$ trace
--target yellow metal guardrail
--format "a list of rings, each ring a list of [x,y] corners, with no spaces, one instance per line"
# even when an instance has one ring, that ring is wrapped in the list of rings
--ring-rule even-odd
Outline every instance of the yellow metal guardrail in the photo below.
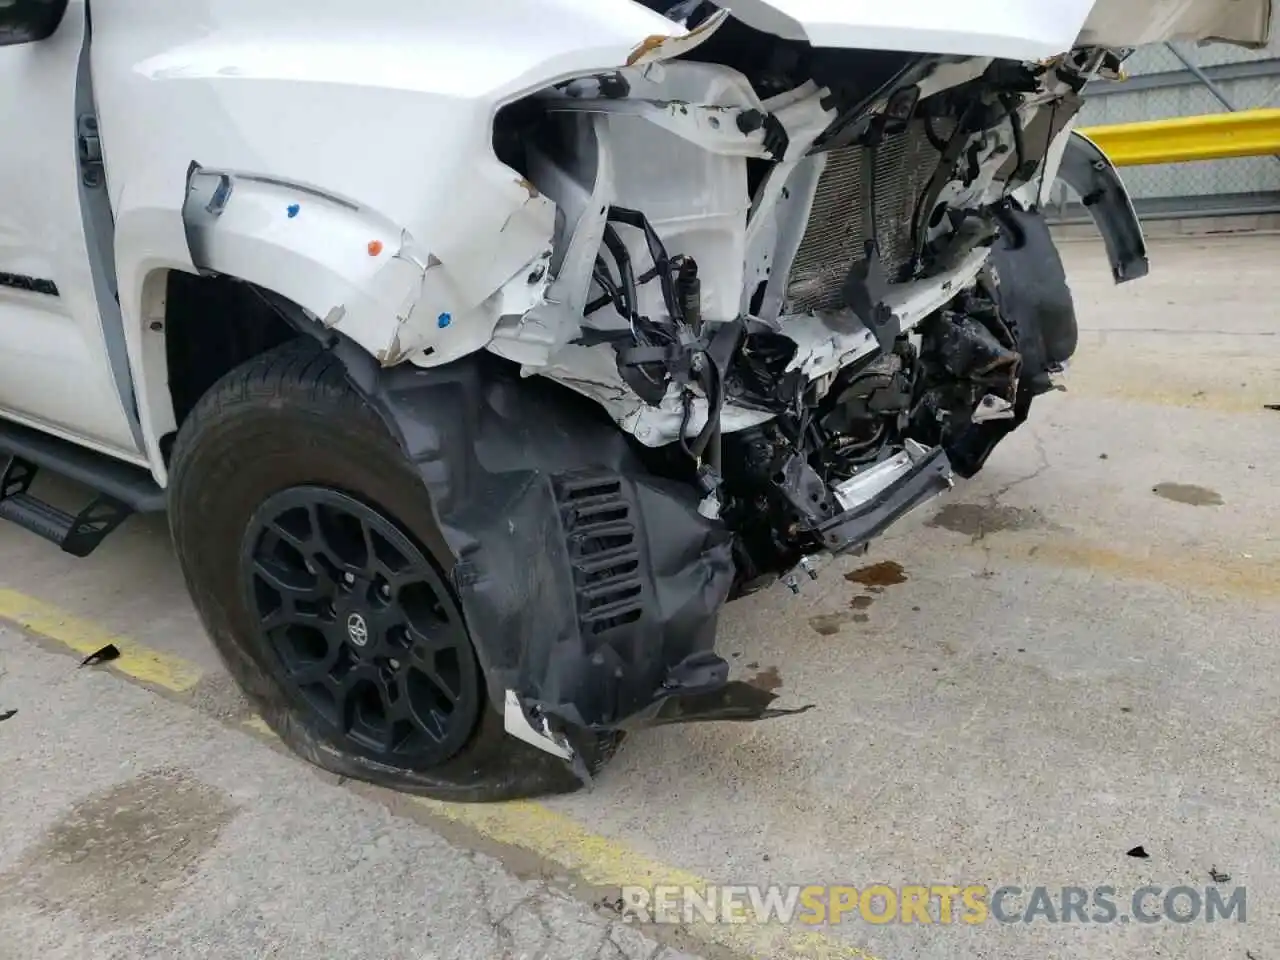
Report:
[[[1280,154],[1280,109],[1255,109],[1228,113],[1084,128],[1079,131],[1091,139],[1117,167],[1146,164],[1161,164]]]

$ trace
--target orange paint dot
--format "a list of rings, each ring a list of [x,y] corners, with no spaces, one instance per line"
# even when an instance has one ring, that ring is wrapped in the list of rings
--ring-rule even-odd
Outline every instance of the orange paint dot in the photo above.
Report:
[[[383,251],[383,243],[377,239],[369,242],[367,247],[369,255],[376,257]]]

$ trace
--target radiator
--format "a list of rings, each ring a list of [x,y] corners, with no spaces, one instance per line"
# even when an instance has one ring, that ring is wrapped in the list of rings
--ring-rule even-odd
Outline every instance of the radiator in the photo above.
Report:
[[[866,206],[868,192],[865,188],[867,147],[853,146],[830,151],[818,184],[805,232],[788,279],[786,313],[843,309],[842,287],[852,265],[864,256],[866,241],[872,237]],[[906,280],[912,255],[911,226],[918,198],[923,193],[939,161],[939,152],[929,141],[923,119],[913,120],[902,133],[885,137],[875,151],[874,191],[876,211],[876,239],[890,279]],[[935,131],[942,140],[950,136],[952,122],[936,122]]]

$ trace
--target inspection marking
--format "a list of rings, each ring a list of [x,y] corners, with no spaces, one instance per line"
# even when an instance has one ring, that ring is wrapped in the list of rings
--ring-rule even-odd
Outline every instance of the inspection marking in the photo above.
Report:
[[[520,849],[551,862],[595,887],[679,885],[705,889],[711,882],[691,872],[662,863],[639,852],[626,843],[596,834],[574,819],[530,800],[495,804],[453,804],[421,797],[408,797],[431,815],[467,828],[489,842]],[[204,671],[186,659],[153,649],[17,591],[0,588],[0,617],[86,656],[112,642],[122,655],[105,667],[134,680],[179,694],[189,692],[199,681]],[[816,932],[797,932],[778,924],[747,923],[737,924],[695,923],[684,928],[696,939],[746,957],[787,960],[880,960],[870,952]],[[262,718],[256,714],[232,724],[257,735],[279,739]]]
[[[108,644],[113,644],[120,650],[120,657],[105,667],[145,683],[177,693],[184,693],[195,687],[202,675],[200,668],[179,657],[156,651],[128,638],[114,633],[90,621],[75,617],[49,604],[13,590],[0,589],[0,617],[65,646],[86,657]]]

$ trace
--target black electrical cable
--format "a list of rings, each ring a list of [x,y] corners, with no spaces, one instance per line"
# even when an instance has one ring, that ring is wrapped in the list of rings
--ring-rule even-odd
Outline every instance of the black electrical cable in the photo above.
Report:
[[[664,304],[674,323],[683,324],[684,318],[672,275],[671,262],[664,245],[642,212],[615,206],[608,209],[607,220],[620,223],[642,230],[662,289]]]
[[[697,459],[688,443],[687,434],[688,425],[691,418],[693,396],[691,391],[687,389],[682,392],[682,414],[678,437],[678,441],[682,451],[691,459]]]
[[[623,314],[628,320],[634,322],[638,314],[638,290],[630,257],[625,244],[615,229],[606,223],[604,230],[603,241],[615,259],[619,272],[618,288],[623,297],[625,307]]]
[[[689,322],[676,282],[675,273],[687,265],[684,257],[671,258],[660,238],[642,212],[627,208],[609,207],[603,240],[617,263],[620,280],[614,287],[627,308],[624,314],[631,323],[637,342],[648,345],[655,341],[677,344],[680,339],[671,331],[638,315],[638,285],[626,246],[611,223],[620,223],[642,230],[654,267],[643,274],[639,283],[644,283],[656,276],[659,280],[665,307],[674,327],[688,328]],[[719,470],[721,457],[721,432],[720,421],[724,400],[724,392],[721,374],[710,354],[703,350],[696,355],[700,364],[695,377],[706,398],[707,420],[691,446],[686,435],[692,414],[693,392],[685,388],[682,398],[682,413],[678,439],[681,450],[697,462],[707,453],[712,467]],[[602,264],[596,267],[612,285],[612,276]],[[597,275],[596,279],[608,294],[609,286]],[[605,305],[599,299],[592,304]]]
[[[719,420],[723,403],[723,392],[719,370],[709,356],[704,353],[701,381],[708,404],[708,412],[706,422],[697,437],[691,449],[695,459],[700,459],[710,443],[712,436],[719,427]]]
[[[928,217],[932,215],[933,207],[952,172],[963,148],[969,138],[971,122],[978,109],[979,103],[971,103],[963,111],[929,182],[917,198],[913,211],[911,225],[911,241],[913,253],[913,261],[918,262],[925,243],[925,231]],[[929,209],[925,210],[926,202]]]
[[[626,305],[622,299],[620,290],[609,271],[607,264],[602,257],[597,256],[593,272],[593,278],[600,286],[604,292],[602,296],[588,303],[584,309],[584,315],[588,315],[612,303],[620,315],[626,316]]]
[[[1001,96],[1001,102],[1005,106],[1012,129],[1017,166],[1014,175],[1018,176],[1026,167],[1026,151],[1024,130],[1016,99],[1012,95],[1006,94]]]
[[[713,404],[709,399],[708,422],[711,427],[711,432],[704,450],[707,463],[719,474],[722,464],[722,440],[721,418],[724,402],[724,387],[721,372],[708,353],[706,360],[715,384],[715,398]]]

